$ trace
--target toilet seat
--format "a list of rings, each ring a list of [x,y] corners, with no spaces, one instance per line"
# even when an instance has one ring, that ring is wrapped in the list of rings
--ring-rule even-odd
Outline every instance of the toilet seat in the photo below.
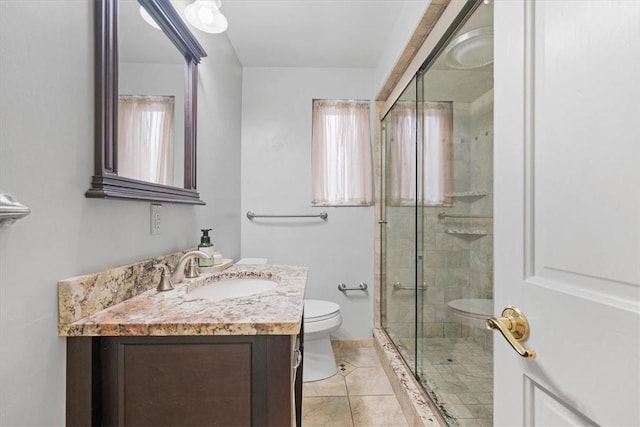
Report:
[[[448,305],[451,309],[459,314],[475,318],[481,318],[483,319],[492,316],[493,308],[493,299],[466,298],[448,301]]]
[[[315,300],[304,300],[304,322],[309,323],[318,322],[330,319],[340,315],[340,306],[337,304],[329,301]]]
[[[448,307],[452,310],[453,318],[463,324],[481,329],[485,329],[485,320],[493,315],[493,299],[468,298],[464,298],[448,301]]]

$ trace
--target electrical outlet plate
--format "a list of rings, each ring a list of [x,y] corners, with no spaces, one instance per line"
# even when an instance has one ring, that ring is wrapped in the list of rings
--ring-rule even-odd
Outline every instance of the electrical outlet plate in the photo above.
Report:
[[[151,204],[151,208],[150,213],[151,211],[150,222],[150,229],[151,235],[159,235],[161,228],[161,212],[162,204]]]

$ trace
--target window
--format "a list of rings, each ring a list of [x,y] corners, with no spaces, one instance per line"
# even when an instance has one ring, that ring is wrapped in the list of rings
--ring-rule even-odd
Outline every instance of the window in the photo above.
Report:
[[[313,100],[312,158],[313,204],[336,206],[370,205],[373,199],[372,156],[371,151],[369,101],[317,100]]]
[[[388,154],[388,166],[389,180],[387,196],[389,205],[415,205],[418,200],[425,206],[442,206],[451,205],[453,201],[452,122],[452,104],[448,102],[424,102],[417,105],[413,102],[399,102],[390,112],[387,120]],[[420,180],[415,174],[420,173]]]
[[[167,185],[173,185],[173,174],[174,96],[154,96],[120,95],[118,102],[118,174],[125,177]]]

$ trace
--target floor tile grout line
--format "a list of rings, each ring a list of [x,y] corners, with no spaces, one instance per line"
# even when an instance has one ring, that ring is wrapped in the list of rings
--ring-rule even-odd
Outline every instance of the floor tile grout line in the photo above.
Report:
[[[351,402],[351,398],[349,394],[347,394],[347,399],[349,404],[349,408],[351,417],[351,425],[354,427],[355,427],[355,423],[354,414]]]
[[[352,405],[351,402],[351,397],[349,392],[349,388],[346,380],[346,376],[343,376],[342,379],[344,382],[345,387],[347,394],[347,400],[349,405],[349,409],[351,418],[351,423],[352,427],[355,427],[355,422]]]

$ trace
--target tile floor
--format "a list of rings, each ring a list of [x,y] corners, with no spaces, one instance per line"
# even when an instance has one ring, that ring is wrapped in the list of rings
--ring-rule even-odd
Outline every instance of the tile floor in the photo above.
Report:
[[[302,415],[302,423],[304,427],[322,426],[341,427],[372,427],[377,426],[400,427],[408,426],[394,393],[373,347],[343,347],[334,349],[339,369],[337,374],[325,380],[304,383],[303,388]]]

